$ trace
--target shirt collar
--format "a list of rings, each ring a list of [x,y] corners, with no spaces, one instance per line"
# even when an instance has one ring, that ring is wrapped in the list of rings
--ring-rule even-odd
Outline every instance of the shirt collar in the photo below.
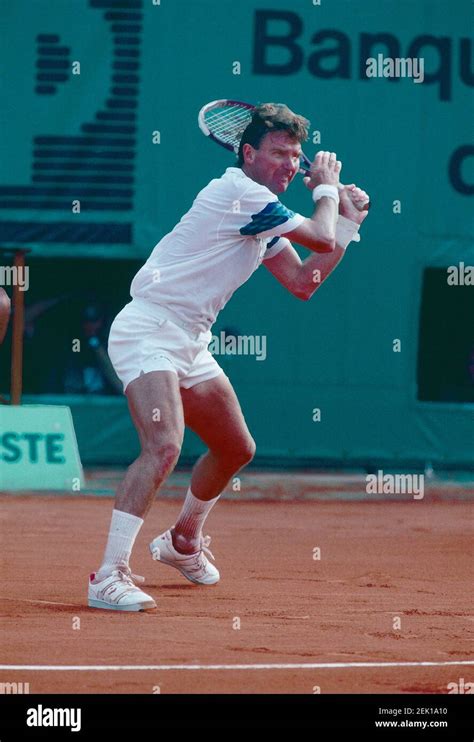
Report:
[[[238,175],[242,177],[248,177],[243,171],[240,167],[238,167],[232,166],[234,167],[228,167],[226,170],[226,174],[227,172]]]

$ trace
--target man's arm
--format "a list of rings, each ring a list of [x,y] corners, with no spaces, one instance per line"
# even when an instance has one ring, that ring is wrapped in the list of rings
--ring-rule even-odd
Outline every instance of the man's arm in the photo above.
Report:
[[[335,249],[336,225],[338,208],[336,200],[325,195],[318,200],[317,205],[311,217],[304,220],[296,229],[284,234],[285,237],[317,253],[330,253]],[[342,165],[336,158],[335,153],[321,151],[317,153],[310,170],[311,176],[304,178],[305,185],[311,191],[319,185],[326,185],[337,187],[339,183],[339,175]]]
[[[311,218],[306,218],[296,229],[284,234],[286,238],[317,253],[331,253],[335,247],[335,222],[337,215],[337,204],[332,198],[324,197],[318,201],[318,205]]]
[[[303,300],[308,300],[332,272],[341,260],[349,243],[353,240],[359,241],[358,229],[369,213],[363,208],[368,199],[367,193],[352,184],[341,191],[340,212],[336,227],[335,249],[331,253],[325,254],[315,254],[302,261],[288,239],[280,238],[286,242],[285,247],[274,256],[266,259],[263,263],[267,268],[292,294]]]
[[[336,246],[331,253],[310,255],[306,260],[302,261],[291,243],[287,240],[285,247],[275,256],[264,261],[265,267],[274,275],[276,279],[296,297],[303,300],[308,300],[335,268],[342,258],[345,252],[343,248]]]

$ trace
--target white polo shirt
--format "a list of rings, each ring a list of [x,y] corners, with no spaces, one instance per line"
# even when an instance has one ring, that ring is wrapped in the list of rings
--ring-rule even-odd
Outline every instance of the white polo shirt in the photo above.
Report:
[[[281,235],[296,228],[304,221],[305,217],[286,208],[268,188],[252,180],[239,168],[230,166],[220,178],[212,180],[197,196],[192,206],[170,233],[163,237],[153,250],[147,261],[134,277],[130,290],[132,298],[147,302],[152,310],[167,309],[169,318],[175,317],[193,326],[196,331],[208,331],[236,289],[246,281],[264,260],[274,256],[289,243]]]

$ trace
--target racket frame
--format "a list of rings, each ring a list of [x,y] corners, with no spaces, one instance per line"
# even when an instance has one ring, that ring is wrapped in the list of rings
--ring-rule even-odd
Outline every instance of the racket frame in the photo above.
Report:
[[[202,107],[198,116],[198,123],[201,130],[205,135],[217,143],[235,154],[237,154],[235,147],[214,135],[207,125],[205,117],[208,112],[215,108],[222,108],[236,106],[252,111],[256,108],[254,105],[245,103],[241,101],[226,99],[220,99],[211,102]]]

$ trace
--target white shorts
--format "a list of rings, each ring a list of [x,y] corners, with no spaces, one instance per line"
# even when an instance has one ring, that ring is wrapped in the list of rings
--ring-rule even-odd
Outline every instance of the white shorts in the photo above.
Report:
[[[207,348],[212,336],[212,331],[193,333],[179,326],[174,322],[160,315],[160,307],[156,305],[149,306],[136,299],[126,305],[118,314],[111,325],[108,342],[108,354],[115,370],[123,385],[124,392],[130,382],[145,373],[162,370],[176,373],[181,387],[188,388],[219,375],[224,372]]]

